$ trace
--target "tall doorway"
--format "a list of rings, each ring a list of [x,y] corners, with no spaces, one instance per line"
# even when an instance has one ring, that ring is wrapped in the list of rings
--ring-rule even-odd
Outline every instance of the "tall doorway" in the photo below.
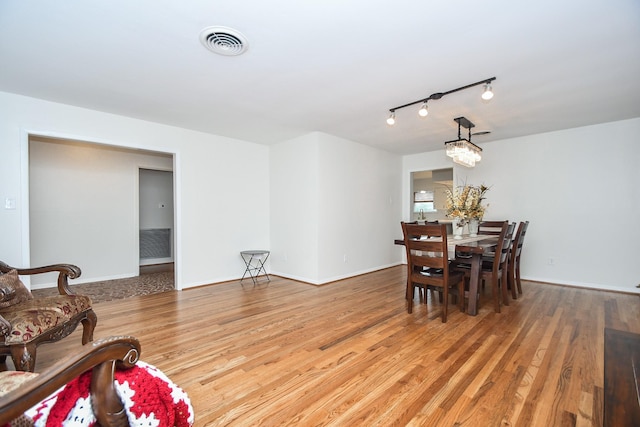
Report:
[[[174,254],[174,229],[173,171],[139,168],[139,239],[140,265],[141,271],[173,270]]]

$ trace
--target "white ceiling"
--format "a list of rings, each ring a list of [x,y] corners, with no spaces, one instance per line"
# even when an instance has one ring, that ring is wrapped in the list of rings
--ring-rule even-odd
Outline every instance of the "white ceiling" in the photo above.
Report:
[[[237,2],[204,0],[103,0],[0,0],[0,91],[9,92],[265,144],[275,143],[316,130],[404,155],[441,149],[444,141],[457,137],[455,117],[464,116],[476,124],[474,131],[490,130],[491,134],[471,138],[477,143],[605,122],[640,117],[640,0],[543,0],[533,1],[421,0],[250,0]],[[246,35],[250,49],[240,57],[221,56],[206,50],[199,40],[200,30],[211,25],[228,26]],[[428,118],[417,117],[418,106],[398,110],[394,128],[385,124],[388,109],[494,76],[494,99],[487,104],[480,101],[481,85],[430,102]]]

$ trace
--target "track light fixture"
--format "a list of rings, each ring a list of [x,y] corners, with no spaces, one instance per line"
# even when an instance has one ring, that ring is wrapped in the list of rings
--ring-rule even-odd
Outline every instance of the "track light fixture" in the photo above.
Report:
[[[419,111],[418,112],[419,116],[424,117],[425,117],[429,114],[428,113],[427,101],[424,101]]]
[[[391,114],[387,120],[387,124],[391,126],[395,124],[395,111],[400,109],[420,103],[423,103],[418,113],[422,117],[428,116],[427,103],[430,100],[437,100],[446,95],[466,89],[483,84],[485,85],[484,90],[481,96],[483,100],[490,100],[493,96],[491,84],[492,81],[496,80],[496,77],[492,77],[477,82],[444,92],[437,92],[432,94],[428,97],[410,103],[395,107],[389,110]]]
[[[393,126],[395,123],[395,114],[394,110],[390,110],[391,112],[389,116],[386,121],[388,125]]]
[[[492,99],[494,95],[492,89],[491,85],[489,83],[485,83],[484,90],[484,91],[481,96],[483,100],[488,101]]]

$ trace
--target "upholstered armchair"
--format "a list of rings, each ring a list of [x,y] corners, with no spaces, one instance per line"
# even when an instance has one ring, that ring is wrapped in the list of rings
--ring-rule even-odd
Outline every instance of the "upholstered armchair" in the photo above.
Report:
[[[83,326],[82,344],[86,344],[93,340],[93,333],[98,319],[92,308],[92,300],[87,296],[74,294],[69,287],[68,279],[78,278],[82,272],[76,265],[60,264],[35,268],[14,268],[0,261],[0,370],[6,369],[6,356],[10,355],[17,370],[24,371],[33,371],[35,367],[37,346],[43,343],[58,341],[72,333],[81,321]],[[50,297],[34,298],[30,291],[21,283],[19,276],[39,274],[49,272],[58,272],[57,284],[59,295]]]

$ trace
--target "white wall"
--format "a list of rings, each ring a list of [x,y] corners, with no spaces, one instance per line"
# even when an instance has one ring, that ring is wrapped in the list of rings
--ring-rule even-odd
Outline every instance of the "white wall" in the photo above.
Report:
[[[0,209],[0,259],[12,265],[28,265],[28,192],[28,171],[27,134],[36,134],[165,152],[175,155],[177,246],[176,275],[178,288],[194,286],[238,278],[245,268],[238,252],[249,247],[269,247],[269,196],[268,147],[252,143],[99,112],[0,92],[0,149],[4,166],[0,170],[0,200],[4,202],[7,197],[16,201],[16,209]],[[261,191],[252,191],[258,184]]]
[[[319,250],[318,233],[319,200],[318,195],[318,134],[311,134],[273,145],[270,152],[271,212],[270,232],[272,243],[270,261],[272,273],[282,276],[309,282],[316,282],[319,274],[317,259]]]
[[[323,283],[399,264],[402,260],[394,249],[392,243],[395,237],[394,227],[398,225],[401,212],[401,186],[400,173],[401,157],[357,143],[325,134],[320,134],[319,157],[319,181],[318,196],[320,200],[318,224],[319,242],[319,281]]]
[[[640,145],[637,140],[640,130],[640,118],[482,144],[483,160],[473,169],[455,166],[455,183],[484,184],[492,187],[486,196],[489,206],[485,219],[529,220],[530,224],[523,251],[522,273],[525,278],[546,282],[636,292],[640,279],[637,243],[640,239],[640,228],[636,224],[640,214]],[[404,157],[403,188],[409,189],[408,176],[411,170],[441,167],[443,151]],[[408,218],[409,213],[407,208],[402,216]],[[551,257],[554,265],[548,264]]]
[[[271,263],[272,273],[316,284],[320,284],[397,264],[402,260],[393,247],[394,228],[400,218],[400,157],[395,155],[326,134],[317,132],[272,146],[271,156],[272,208],[271,239],[273,245]]]

